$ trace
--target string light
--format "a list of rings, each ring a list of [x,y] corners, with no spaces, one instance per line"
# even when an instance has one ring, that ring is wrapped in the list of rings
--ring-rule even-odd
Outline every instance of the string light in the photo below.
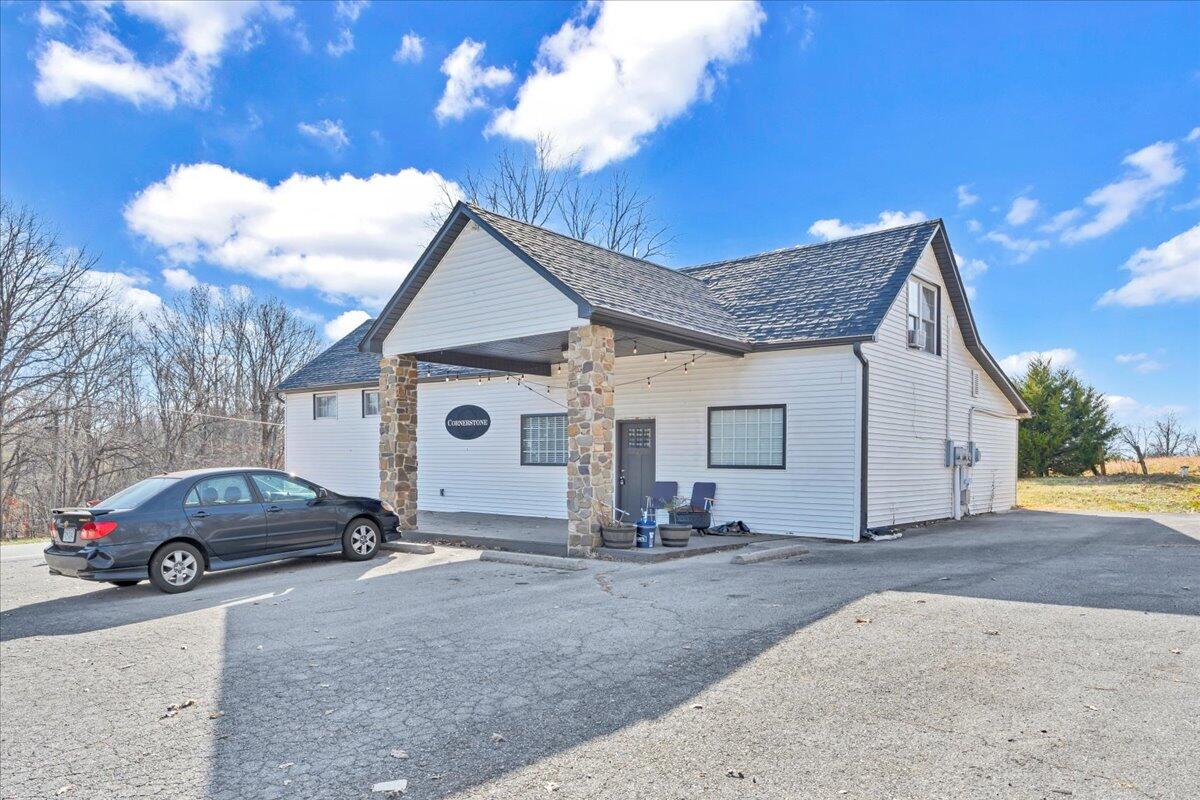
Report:
[[[633,350],[632,348],[633,355],[637,355],[638,354],[638,350],[637,339],[633,340]]]
[[[685,362],[683,366],[683,370],[684,374],[688,374],[688,362]]]
[[[646,379],[646,388],[649,389],[651,388],[651,378],[648,376]]]

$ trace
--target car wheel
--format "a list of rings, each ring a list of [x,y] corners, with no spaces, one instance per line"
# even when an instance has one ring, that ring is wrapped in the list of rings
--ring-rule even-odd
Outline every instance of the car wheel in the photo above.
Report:
[[[109,581],[113,586],[125,588],[137,585],[141,581],[135,580],[119,580],[117,581]]]
[[[356,518],[347,525],[342,537],[343,556],[349,560],[356,561],[372,559],[377,553],[381,538],[379,526],[371,520],[363,518]]]
[[[184,542],[175,542],[162,546],[152,557],[149,567],[149,578],[156,588],[167,593],[179,593],[191,590],[199,583],[203,575],[204,567],[203,556],[197,548]]]

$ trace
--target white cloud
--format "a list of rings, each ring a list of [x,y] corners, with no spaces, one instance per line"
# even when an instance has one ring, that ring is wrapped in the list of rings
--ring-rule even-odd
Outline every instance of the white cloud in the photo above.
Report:
[[[1124,354],[1118,354],[1114,359],[1118,364],[1129,365],[1138,373],[1145,374],[1158,371],[1164,368],[1165,365],[1158,361],[1148,354],[1143,352],[1138,353]]]
[[[965,208],[973,205],[979,201],[980,197],[970,191],[970,186],[966,184],[958,185],[956,190],[959,208]]]
[[[1018,226],[1023,225],[1031,220],[1036,215],[1040,204],[1038,200],[1022,196],[1014,200],[1006,216],[1007,222],[1011,225]]]
[[[1175,142],[1157,142],[1125,157],[1122,163],[1131,168],[1124,177],[1093,192],[1084,200],[1085,204],[1096,209],[1094,216],[1081,225],[1074,224],[1081,214],[1068,218],[1068,223],[1063,226],[1061,237],[1064,242],[1073,243],[1093,239],[1108,233],[1125,224],[1130,217],[1152,201],[1162,196],[1166,188],[1182,180],[1186,172],[1177,157]],[[1055,219],[1062,219],[1061,213]]]
[[[967,226],[970,231],[976,233],[982,230],[982,225],[979,220],[975,219],[969,219],[967,222]]]
[[[562,159],[576,163],[587,173],[635,154],[649,135],[682,115],[696,101],[709,99],[727,67],[745,57],[751,40],[758,34],[766,16],[758,2],[742,0],[738,2],[609,2],[585,4],[579,16],[542,40],[532,73],[519,89],[515,106],[496,113],[487,131],[530,142],[549,136]]]
[[[287,20],[294,14],[291,7],[271,0],[213,3],[178,3],[161,0],[121,3],[120,7],[126,15],[157,26],[179,50],[172,60],[147,64],[115,36],[115,22],[107,4],[84,6],[87,18],[75,46],[59,40],[45,42],[36,59],[38,77],[34,88],[41,103],[51,105],[78,98],[107,93],[140,106],[150,104],[172,107],[179,102],[200,106],[209,99],[213,71],[220,65],[224,52],[236,45],[248,50],[256,41],[258,19]]]
[[[336,58],[355,49],[355,41],[352,27],[356,22],[361,14],[369,4],[368,0],[337,0],[334,6],[334,17],[343,23],[336,37],[325,45],[328,54]]]
[[[100,291],[106,292],[111,303],[121,310],[142,316],[157,313],[162,306],[162,299],[156,294],[142,287],[149,283],[149,278],[143,275],[126,273],[115,271],[100,271],[92,270],[87,273],[87,279]]]
[[[203,262],[266,279],[292,289],[314,289],[335,302],[352,297],[368,308],[379,308],[394,291],[430,239],[429,214],[443,199],[444,179],[438,173],[409,169],[362,178],[347,174],[340,177],[293,175],[275,186],[215,164],[200,163],[176,167],[166,178],[145,188],[125,208],[125,219],[131,230],[163,249],[165,258],[175,266]],[[456,196],[459,188],[451,182],[449,191]]]
[[[357,309],[347,311],[324,324],[324,332],[327,339],[331,341],[338,341],[371,317],[367,312]]]
[[[1140,248],[1126,262],[1123,267],[1132,273],[1130,280],[1121,287],[1107,291],[1099,300],[1099,305],[1115,305],[1139,307],[1175,301],[1186,301],[1200,299],[1200,223],[1192,228],[1152,248]]]
[[[1160,405],[1152,405],[1141,402],[1132,397],[1114,394],[1105,394],[1104,398],[1110,411],[1120,424],[1130,424],[1149,421],[1168,413],[1185,414],[1190,411],[1189,406],[1172,404]]]
[[[350,145],[350,140],[344,129],[341,120],[333,121],[326,118],[315,123],[302,122],[298,124],[297,128],[300,133],[310,138],[334,152],[339,152]]]
[[[484,90],[505,86],[513,80],[513,73],[507,69],[493,66],[480,66],[480,60],[486,45],[468,38],[463,40],[443,62],[440,71],[448,77],[444,92],[435,109],[435,115],[441,123],[449,119],[459,120],[472,110],[487,107],[483,94]]]
[[[1200,126],[1195,127],[1186,135],[1185,140],[1190,143],[1200,141]]]
[[[42,3],[39,7],[36,17],[38,25],[44,29],[63,27],[67,21],[65,17],[45,3]]]
[[[991,231],[984,235],[985,239],[995,242],[1015,254],[1015,261],[1020,262],[1025,262],[1037,252],[1048,247],[1050,242],[1043,240],[1015,237],[999,231]]]
[[[1054,368],[1068,367],[1076,361],[1078,354],[1073,348],[1053,348],[1046,350],[1038,351],[1034,350],[1018,352],[1001,359],[999,363],[1003,370],[1011,376],[1018,376],[1024,373],[1032,361],[1038,358],[1049,359]]]
[[[186,291],[198,286],[199,282],[193,274],[188,270],[184,268],[166,268],[160,271],[164,281],[168,288],[179,291]]]
[[[956,254],[955,257],[960,273],[964,280],[969,281],[974,279],[982,275],[988,271],[989,265],[981,259],[972,258],[968,259]]]
[[[865,233],[922,222],[928,218],[922,211],[883,211],[876,222],[858,223],[845,223],[838,218],[822,219],[813,223],[808,230],[810,234],[826,240],[838,239]]]
[[[393,55],[393,60],[398,63],[417,63],[423,60],[424,54],[424,43],[422,37],[413,32],[409,32],[402,37],[400,45]]]
[[[1050,221],[1039,228],[1042,232],[1052,233],[1061,231],[1072,224],[1084,214],[1083,210],[1078,208],[1074,208],[1055,214]]]

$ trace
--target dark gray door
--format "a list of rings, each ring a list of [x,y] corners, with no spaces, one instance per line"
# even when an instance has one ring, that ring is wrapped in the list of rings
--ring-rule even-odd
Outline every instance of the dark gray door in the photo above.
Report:
[[[647,497],[651,494],[655,480],[655,424],[652,420],[620,422],[618,428],[618,507],[629,514],[628,519],[635,519],[640,516]]]

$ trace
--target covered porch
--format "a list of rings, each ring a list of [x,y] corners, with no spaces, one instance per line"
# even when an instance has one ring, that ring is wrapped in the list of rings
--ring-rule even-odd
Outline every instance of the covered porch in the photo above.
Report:
[[[404,540],[465,547],[558,556],[567,556],[567,520],[480,513],[418,511],[416,530],[404,534]],[[784,538],[776,535],[760,534],[725,536],[693,534],[686,548],[668,548],[659,546],[649,549],[615,550],[601,546],[593,553],[596,557],[613,560],[649,563],[677,558],[734,550],[760,542]]]

